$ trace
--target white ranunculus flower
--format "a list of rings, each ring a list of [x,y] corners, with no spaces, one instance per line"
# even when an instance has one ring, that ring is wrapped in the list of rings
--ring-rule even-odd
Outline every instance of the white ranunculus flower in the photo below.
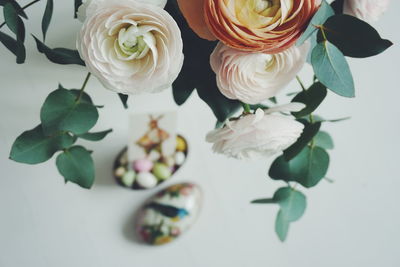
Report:
[[[286,105],[280,106],[263,111],[262,109],[257,109],[255,114],[247,114],[237,120],[228,121],[223,128],[213,130],[207,134],[206,140],[213,144],[213,148],[214,152],[227,155],[239,159],[254,159],[271,156],[280,153],[291,145],[296,142],[303,130],[304,126],[302,123],[296,121],[292,116],[280,114],[277,112],[288,112],[299,111],[306,106],[301,103],[291,103]]]
[[[277,54],[253,53],[239,51],[219,43],[211,55],[210,60],[211,66],[217,77],[217,85],[222,94],[231,99],[237,99],[243,102],[251,104],[256,104],[266,100],[274,96],[292,80],[302,68],[306,60],[309,47],[309,43],[305,43],[302,47],[293,46],[282,52]]]
[[[344,3],[343,12],[346,14],[351,15],[368,22],[371,21],[377,21],[383,13],[387,10],[390,0],[345,0]]]
[[[79,17],[84,19],[84,23],[78,37],[77,48],[89,71],[97,77],[106,88],[123,94],[137,94],[147,92],[151,93],[158,92],[169,87],[179,74],[183,61],[183,47],[180,30],[173,18],[164,10],[158,6],[133,0],[89,0],[79,9]]]

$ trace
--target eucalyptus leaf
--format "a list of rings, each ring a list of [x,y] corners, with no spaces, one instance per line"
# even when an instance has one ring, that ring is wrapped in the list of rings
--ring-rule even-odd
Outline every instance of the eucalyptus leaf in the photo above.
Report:
[[[179,105],[184,103],[195,89],[196,89],[199,96],[212,110],[218,121],[223,122],[241,108],[241,105],[239,101],[229,99],[220,93],[217,86],[215,73],[212,70],[209,61],[209,57],[217,43],[205,40],[197,36],[190,28],[182,15],[176,2],[171,0],[167,2],[166,9],[176,21],[181,31],[184,46],[184,51],[185,57],[182,70],[173,84],[173,93],[175,102]]]
[[[282,210],[279,210],[276,218],[275,225],[275,231],[280,241],[284,242],[286,240],[289,229],[290,222],[286,220],[285,219],[284,215]]]
[[[38,51],[41,53],[44,53],[49,60],[54,63],[61,64],[75,64],[83,66],[85,66],[85,62],[81,59],[77,50],[73,50],[64,48],[53,48],[55,49],[50,48],[34,36],[33,36],[36,42]]]
[[[308,26],[305,31],[300,37],[296,44],[296,45],[300,46],[301,45],[308,39],[318,30],[317,26],[322,25],[327,19],[335,14],[334,10],[332,8],[326,1],[327,0],[323,0],[320,7],[311,20]]]
[[[285,187],[277,190],[273,196],[273,200],[278,203],[282,211],[282,214],[285,220],[291,222],[297,221],[303,215],[306,208],[306,199],[305,195],[298,191],[290,187]]]
[[[325,177],[329,166],[329,156],[327,152],[322,148],[315,146],[307,146],[294,158],[288,161],[282,156],[278,157],[272,164],[269,171],[269,175],[272,179],[277,180],[282,180],[288,182],[295,181],[308,188],[315,186],[321,179]]]
[[[85,133],[95,125],[98,119],[98,112],[95,106],[86,102],[82,102],[72,93],[68,90],[64,89],[57,89],[48,95],[41,109],[40,116],[44,131],[48,136],[58,131],[69,131],[77,135]]]
[[[305,147],[311,142],[314,137],[318,132],[321,126],[321,122],[310,123],[308,122],[303,122],[305,126],[302,133],[296,142],[284,151],[284,158],[288,161],[292,159],[300,153],[303,149]]]
[[[0,31],[0,42],[11,52],[15,55],[16,55],[16,61],[19,65],[20,64],[24,63],[26,58],[26,51],[23,43],[19,41],[16,40],[10,36]]]
[[[73,144],[75,140],[72,136],[67,133],[63,132],[56,133],[51,136],[46,136],[43,131],[42,126],[43,125],[39,125],[31,130],[23,132],[15,141],[12,146],[10,154],[10,159],[22,163],[32,164],[36,164],[44,162],[51,158],[55,152],[62,149],[67,148]]]
[[[82,0],[74,0],[74,18],[77,18],[77,13],[79,8],[82,4]]]
[[[295,117],[300,118],[308,115],[315,111],[325,98],[327,94],[327,90],[325,86],[321,83],[320,82],[316,82],[309,88],[305,91],[303,91],[296,95],[292,100],[292,102],[298,102],[303,103],[307,106],[305,108],[298,112],[294,112],[292,113]]]
[[[312,64],[315,74],[319,81],[331,90],[339,95],[346,97],[354,97],[355,95],[354,83],[352,75],[348,64],[344,56],[340,50],[328,41],[323,41],[315,46],[312,52],[311,59]]]
[[[54,3],[53,5],[53,0],[47,0],[45,11],[42,20],[42,28],[43,38],[44,42],[46,38],[46,34],[50,24],[53,13]]]
[[[321,131],[315,136],[314,141],[314,145],[325,149],[333,149],[334,147],[334,143],[332,138],[328,133],[324,131]]]
[[[26,19],[28,19],[28,18],[25,12],[21,6],[19,5],[17,1],[13,0],[0,0],[0,6],[4,6],[9,3],[9,4],[13,5],[14,9],[17,11],[18,15]]]
[[[112,129],[109,129],[104,131],[91,133],[86,133],[78,135],[78,137],[89,141],[99,141],[105,138],[108,134],[112,132]]]
[[[331,6],[335,12],[335,14],[342,14],[343,12],[344,0],[336,0],[331,3]]]
[[[60,173],[64,177],[66,182],[70,181],[77,184],[82,187],[88,189],[92,187],[94,180],[95,175],[93,159],[92,158],[90,152],[81,146],[75,146],[68,149],[59,155],[56,160],[56,164],[58,169]]]
[[[381,53],[394,44],[390,40],[382,39],[378,32],[369,24],[353,16],[341,14],[330,17],[324,24],[323,27],[325,35],[328,41],[334,45],[346,56],[358,58],[362,58],[374,56]],[[322,32],[318,32],[318,40],[323,40]]]
[[[129,108],[128,107],[127,100],[128,102],[128,95],[120,93],[118,93],[118,95],[125,109]]]
[[[277,202],[272,198],[266,198],[264,199],[259,199],[251,201],[252,204],[276,204]]]

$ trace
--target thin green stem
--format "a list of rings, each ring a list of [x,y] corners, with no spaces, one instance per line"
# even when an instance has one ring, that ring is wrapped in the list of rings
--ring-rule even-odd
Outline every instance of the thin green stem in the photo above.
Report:
[[[77,101],[79,101],[80,100],[82,96],[86,86],[88,82],[91,75],[91,74],[89,71],[88,73],[80,90],[80,92],[76,100]]]
[[[301,87],[303,91],[306,91],[306,89],[302,81],[298,75],[296,75],[296,78]]]
[[[251,113],[250,105],[246,103],[242,103],[244,102],[241,103],[245,113]]]
[[[20,8],[23,10],[40,1],[42,0],[35,0],[22,7]],[[7,22],[2,22],[4,23],[0,24],[0,28],[2,28],[6,23]]]

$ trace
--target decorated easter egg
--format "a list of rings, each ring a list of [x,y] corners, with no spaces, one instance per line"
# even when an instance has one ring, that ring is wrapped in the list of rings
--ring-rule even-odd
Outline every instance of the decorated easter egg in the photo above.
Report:
[[[139,159],[134,161],[133,165],[134,169],[138,172],[148,172],[152,169],[154,164],[153,163],[151,160],[145,158],[143,159]]]
[[[144,242],[151,245],[160,245],[168,243],[176,239],[188,230],[195,222],[200,211],[202,203],[202,194],[200,188],[196,185],[189,183],[181,183],[170,186],[158,193],[147,201],[141,209],[136,224],[136,230],[138,235],[141,239]]]
[[[151,173],[147,172],[142,172],[138,174],[136,179],[139,186],[146,189],[155,187],[157,185],[158,181],[156,177]]]
[[[136,174],[133,170],[131,170],[127,172],[122,176],[121,181],[125,186],[129,187],[133,186],[135,180]]]
[[[159,179],[164,180],[168,179],[171,175],[171,169],[166,164],[162,163],[156,163],[154,166],[152,171],[155,176]]]

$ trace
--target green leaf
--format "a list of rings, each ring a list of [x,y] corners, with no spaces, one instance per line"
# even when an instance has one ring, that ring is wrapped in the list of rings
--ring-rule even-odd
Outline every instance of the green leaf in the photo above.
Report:
[[[28,18],[25,12],[21,6],[19,5],[17,1],[13,0],[0,0],[0,6],[4,6],[9,3],[12,5],[13,5],[14,9],[17,11],[18,15],[26,19],[28,19]]]
[[[38,51],[41,53],[44,53],[49,60],[54,63],[61,64],[75,64],[83,66],[85,66],[85,62],[81,59],[77,50],[73,50],[64,48],[56,48],[52,49],[48,47],[38,39],[34,36],[33,36],[36,42]]]
[[[335,12],[335,14],[342,14],[343,12],[344,0],[336,0],[331,3],[331,6]]]
[[[42,20],[42,28],[43,38],[44,42],[46,38],[46,34],[50,24],[53,12],[53,6],[54,8],[53,0],[47,0],[47,2],[44,14]]]
[[[39,125],[31,130],[23,132],[15,141],[12,146],[10,154],[10,159],[22,163],[33,164],[37,164],[46,161],[51,158],[56,151],[61,150],[70,146],[74,143],[74,138],[66,132],[57,133],[51,136],[45,136],[41,125]]]
[[[287,162],[283,156],[278,157],[271,166],[269,171],[269,175],[272,179],[277,180],[282,180],[287,182],[292,181],[296,181],[305,187],[309,188],[315,186],[321,179],[325,177],[329,166],[329,156],[327,152],[322,148],[314,146],[310,147],[306,146],[296,157]]]
[[[98,113],[96,108],[94,105],[78,100],[73,93],[65,89],[57,89],[48,95],[41,109],[40,116],[44,131],[48,135],[58,131],[69,131],[77,135],[85,133],[95,125],[98,119]]]
[[[24,24],[22,20],[18,15],[18,9],[19,5],[13,5],[10,1],[4,5],[3,10],[5,21],[10,30],[16,35],[16,42],[10,37],[4,36],[6,39],[12,39],[8,41],[14,43],[14,44],[8,46],[13,46],[11,50],[5,43],[5,46],[17,56],[17,63],[19,64],[24,63],[26,55],[24,44],[25,38],[25,28]]]
[[[290,170],[292,176],[292,180],[298,182],[305,187],[308,188],[312,187],[318,184],[321,179],[325,177],[329,166],[329,156],[327,152],[322,148],[318,147],[305,147],[299,155],[289,162]]]
[[[277,202],[273,199],[269,198],[265,199],[259,199],[251,201],[252,204],[274,204]]]
[[[321,83],[319,82],[315,82],[310,88],[305,91],[303,91],[298,94],[293,98],[292,102],[298,102],[303,103],[307,106],[304,109],[298,112],[294,112],[292,113],[295,117],[300,118],[308,115],[312,113],[322,102],[325,98],[327,94],[327,90],[325,86]]]
[[[74,18],[77,18],[77,13],[79,8],[82,4],[82,0],[74,0]]]
[[[103,131],[92,133],[86,133],[78,135],[78,137],[86,140],[93,141],[99,141],[105,138],[108,134],[112,132],[112,129],[111,129]]]
[[[312,64],[315,74],[320,82],[331,90],[339,95],[346,97],[354,97],[355,95],[354,83],[350,69],[348,64],[344,56],[341,51],[328,41],[323,41],[315,46],[312,52],[311,58]]]
[[[358,58],[362,58],[374,56],[381,53],[394,44],[390,40],[382,39],[378,32],[370,25],[362,20],[352,16],[340,14],[331,17],[324,23],[323,27],[327,40],[334,45],[346,56]],[[322,32],[318,32],[318,40],[323,40]]]
[[[10,36],[0,31],[0,42],[11,52],[15,55],[17,56],[16,62],[19,64],[21,64],[25,62],[26,56],[26,51],[24,46],[22,42],[16,40]]]
[[[189,27],[185,19],[180,12],[178,7],[175,1],[168,1],[165,8],[173,17],[180,28],[183,41],[185,58],[183,63],[183,67],[181,72],[173,84],[173,92],[175,101],[179,105],[184,103],[196,88],[199,96],[211,109],[218,120],[222,122],[239,110],[241,106],[239,101],[229,99],[220,93],[217,86],[215,73],[212,70],[209,62],[209,58],[215,47],[218,42],[211,42],[198,37]]]
[[[274,195],[273,200],[278,203],[282,211],[282,215],[286,221],[293,222],[299,220],[303,214],[306,208],[306,199],[305,195],[298,191],[297,191],[290,187],[285,187],[277,190]]]
[[[314,141],[314,145],[326,149],[333,149],[334,147],[333,139],[332,138],[327,132],[321,131],[315,136]]]
[[[303,122],[305,126],[301,135],[296,142],[284,151],[284,156],[287,161],[292,159],[296,156],[302,151],[305,146],[307,146],[318,132],[321,126],[321,122],[311,123],[307,122]]]
[[[125,109],[129,108],[128,107],[127,103],[128,99],[129,96],[125,94],[119,93],[118,94],[118,95]]]
[[[280,240],[280,241],[284,242],[286,240],[289,228],[290,222],[286,221],[284,216],[282,210],[279,210],[279,211],[276,218],[275,225],[275,231],[278,236]]]
[[[74,146],[59,155],[56,160],[56,164],[60,174],[64,176],[66,182],[70,181],[77,184],[82,187],[89,189],[93,184],[95,175],[94,168],[94,164],[90,152],[81,146]]]
[[[307,28],[303,34],[301,36],[297,42],[296,45],[300,46],[301,45],[308,39],[317,31],[317,27],[316,26],[322,25],[327,19],[335,14],[334,11],[330,5],[324,0],[323,0],[321,5],[320,7],[311,20]]]

